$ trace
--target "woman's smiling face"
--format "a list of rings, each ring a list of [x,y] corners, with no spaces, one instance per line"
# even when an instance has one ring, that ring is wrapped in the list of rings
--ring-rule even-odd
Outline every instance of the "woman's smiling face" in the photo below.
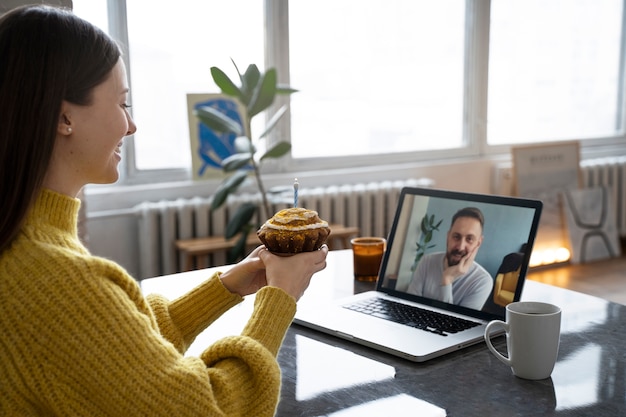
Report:
[[[127,101],[129,92],[125,66],[121,58],[112,69],[107,79],[93,89],[90,104],[82,106],[64,101],[60,118],[56,144],[48,175],[52,180],[51,188],[71,195],[88,183],[105,184],[116,182],[119,177],[118,165],[121,160],[121,148],[124,137],[132,134],[136,131],[136,127],[128,111]]]
[[[121,58],[113,68],[108,78],[101,84],[93,89],[91,105],[82,107],[78,106],[72,116],[73,132],[77,140],[77,156],[81,155],[80,161],[84,178],[87,183],[113,183],[119,178],[118,166],[121,159],[121,151],[122,141],[125,136],[132,134],[136,131],[136,127],[128,112],[128,85],[125,66]]]

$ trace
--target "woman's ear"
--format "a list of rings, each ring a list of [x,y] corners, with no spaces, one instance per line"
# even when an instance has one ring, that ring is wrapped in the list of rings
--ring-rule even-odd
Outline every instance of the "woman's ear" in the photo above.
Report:
[[[57,131],[58,134],[67,136],[71,135],[72,131],[73,131],[72,126],[71,118],[69,113],[65,110],[65,106],[63,106],[64,110],[59,117],[59,121]]]

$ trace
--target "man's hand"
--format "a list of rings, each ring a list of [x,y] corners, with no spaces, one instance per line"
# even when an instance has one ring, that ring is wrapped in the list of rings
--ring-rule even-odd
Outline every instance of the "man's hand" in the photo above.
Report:
[[[445,286],[450,285],[457,279],[466,274],[473,263],[479,247],[481,245],[478,245],[469,252],[463,257],[461,259],[458,264],[452,266],[448,265],[448,260],[446,256],[444,259],[444,269],[442,277],[442,285]]]

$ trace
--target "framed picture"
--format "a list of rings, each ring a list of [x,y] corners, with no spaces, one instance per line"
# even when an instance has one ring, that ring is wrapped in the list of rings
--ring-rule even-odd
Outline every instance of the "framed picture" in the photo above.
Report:
[[[580,188],[582,184],[582,175],[580,169],[580,143],[575,141],[528,146],[512,147],[513,166],[514,188],[516,195],[523,196],[528,196],[556,188],[565,189]]]
[[[566,219],[570,245],[572,249],[571,254],[571,262],[575,264],[621,256],[621,250],[618,233],[616,226],[614,208],[610,191],[605,187],[596,187],[563,191],[561,195]]]
[[[194,110],[203,106],[208,106],[219,110],[243,126],[243,120],[245,113],[245,107],[231,97],[220,94],[188,94],[187,99],[192,166],[193,180],[212,178],[218,178],[223,176],[221,165],[222,161],[235,153],[234,141],[237,136],[233,133],[217,132],[202,123],[194,114]]]
[[[536,251],[564,248],[571,249],[567,234],[567,223],[564,217],[560,195],[564,190],[578,189],[582,187],[582,174],[580,168],[580,144],[576,141],[570,141],[536,145],[512,147],[514,192],[517,196],[541,200],[544,205],[535,245]]]

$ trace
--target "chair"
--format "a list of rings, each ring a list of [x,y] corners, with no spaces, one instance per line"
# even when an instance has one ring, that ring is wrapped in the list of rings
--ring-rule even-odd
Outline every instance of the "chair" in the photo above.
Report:
[[[520,273],[521,265],[524,254],[520,252],[513,252],[504,257],[496,275],[493,293],[493,300],[495,304],[503,307],[512,302],[515,294]]]

